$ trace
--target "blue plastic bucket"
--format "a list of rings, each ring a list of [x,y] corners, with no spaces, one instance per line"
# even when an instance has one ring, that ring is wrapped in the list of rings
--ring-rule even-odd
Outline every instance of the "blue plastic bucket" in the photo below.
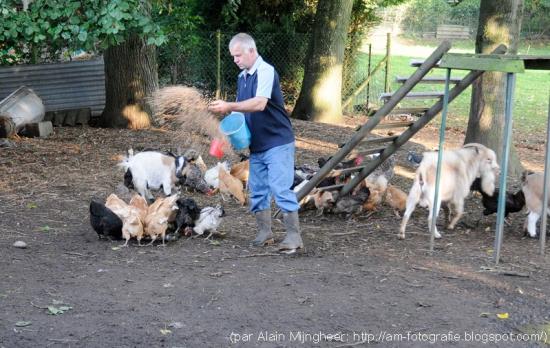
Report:
[[[245,117],[243,113],[237,112],[233,112],[222,120],[220,124],[220,129],[224,134],[228,136],[234,149],[241,150],[249,147],[250,144],[251,134],[246,124]]]

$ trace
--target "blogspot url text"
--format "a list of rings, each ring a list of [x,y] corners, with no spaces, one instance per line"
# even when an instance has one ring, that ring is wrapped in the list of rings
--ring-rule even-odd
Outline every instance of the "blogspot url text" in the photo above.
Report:
[[[296,330],[298,331],[284,331],[232,332],[229,335],[229,341],[234,344],[266,342],[288,342],[304,344],[326,342],[359,343],[419,342],[432,343],[477,342],[482,344],[493,343],[533,342],[542,343],[550,343],[547,336],[547,332],[543,331],[532,333],[517,333],[513,332],[503,333],[491,333],[470,331],[460,332],[456,332],[450,331],[442,333],[432,333],[408,331],[402,332],[391,332],[387,331],[371,332],[364,331],[342,332],[329,332],[317,331],[313,332]]]

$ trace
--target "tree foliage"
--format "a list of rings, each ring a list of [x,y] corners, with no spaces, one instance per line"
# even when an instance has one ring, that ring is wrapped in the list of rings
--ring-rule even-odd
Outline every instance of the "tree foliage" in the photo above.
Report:
[[[3,63],[37,63],[41,61],[54,59],[64,52],[71,52],[80,49],[91,51],[103,50],[110,46],[114,46],[123,42],[131,35],[136,34],[147,39],[148,44],[160,45],[165,42],[166,38],[159,26],[151,20],[147,2],[140,0],[34,0],[26,11],[18,7],[20,1],[12,0],[5,0],[0,3],[0,55]]]

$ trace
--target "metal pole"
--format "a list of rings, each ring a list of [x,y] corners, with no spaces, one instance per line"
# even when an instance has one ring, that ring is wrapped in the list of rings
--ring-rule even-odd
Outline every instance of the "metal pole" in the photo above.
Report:
[[[217,64],[216,83],[216,99],[220,99],[221,93],[221,32],[219,29],[216,31],[217,51]]]
[[[542,202],[548,202],[548,197],[549,193],[548,190],[550,175],[549,167],[550,163],[550,97],[549,100],[549,104],[547,124],[547,130],[546,153],[545,161],[544,178],[543,198]],[[539,236],[540,240],[540,254],[543,255],[545,254],[545,250],[546,230],[547,221],[548,205],[543,203],[542,217]]]
[[[441,171],[443,154],[443,148],[445,137],[445,130],[449,99],[449,91],[451,71],[449,67],[446,71],[446,77],[444,93],[443,104],[442,116],[440,129],[439,136],[439,146],[437,167],[436,172],[436,176],[434,197],[432,211],[432,217],[430,227],[430,245],[429,250],[431,254],[434,248],[434,244],[436,221],[440,206],[438,203],[439,195],[439,191]]]
[[[385,81],[384,93],[385,92],[390,92],[391,89],[389,84],[390,66],[391,45],[391,33],[387,33],[386,57]]]
[[[367,68],[368,73],[367,77],[370,77],[371,73],[371,69],[372,51],[372,44],[369,44],[368,63],[368,70]],[[370,81],[367,85],[366,107],[367,114],[368,113],[370,102]]]
[[[496,235],[494,248],[495,252],[494,257],[495,264],[499,264],[500,253],[502,242],[504,220],[505,208],[505,201],[509,154],[512,131],[512,116],[513,94],[515,86],[515,73],[507,73],[506,80],[505,118],[504,122],[505,122],[503,145],[501,163],[498,204],[496,227]]]

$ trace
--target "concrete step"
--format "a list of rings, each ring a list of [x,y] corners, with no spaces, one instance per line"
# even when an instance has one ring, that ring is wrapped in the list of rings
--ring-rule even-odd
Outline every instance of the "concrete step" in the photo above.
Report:
[[[40,137],[45,138],[53,133],[53,126],[51,121],[41,121],[43,122],[25,124],[19,132],[20,135],[27,137]]]

